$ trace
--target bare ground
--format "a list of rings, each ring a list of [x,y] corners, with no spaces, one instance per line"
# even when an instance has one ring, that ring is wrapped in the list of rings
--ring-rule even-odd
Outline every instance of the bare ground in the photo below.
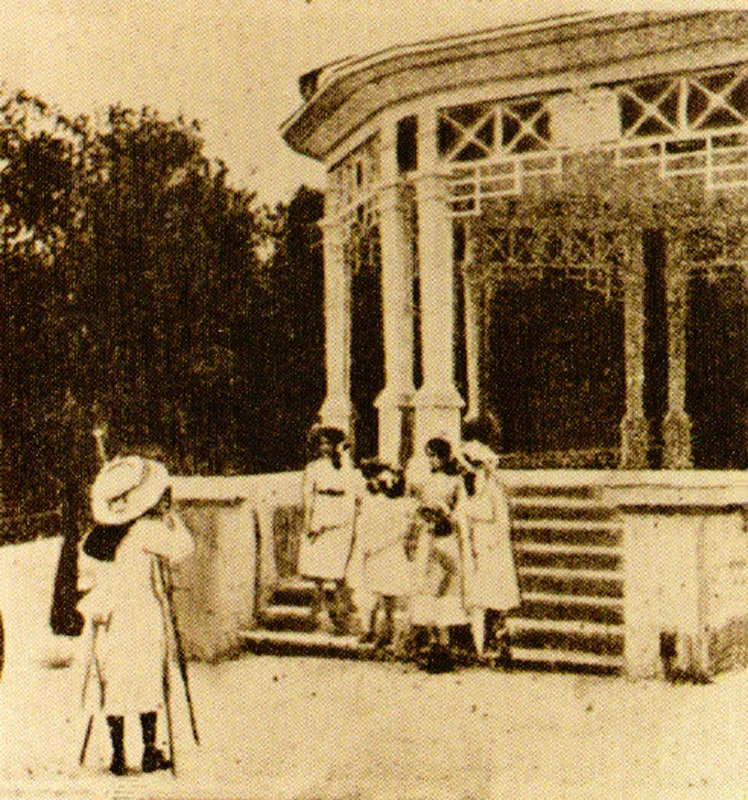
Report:
[[[108,747],[104,722],[96,723],[85,767],[77,765],[84,723],[79,710],[80,667],[77,642],[50,635],[47,620],[58,541],[0,548],[0,603],[6,626],[6,666],[0,685],[0,797],[145,798],[424,798],[591,800],[682,798],[748,798],[748,672],[721,675],[709,686],[671,685],[656,681],[631,682],[621,678],[517,671],[508,674],[477,667],[442,675],[428,675],[409,665],[296,657],[247,656],[217,665],[190,664],[190,678],[202,741],[199,748],[191,743],[183,703],[177,703],[178,776],[138,774],[140,749],[137,719],[128,725],[128,754],[133,774],[119,779],[107,774]]]

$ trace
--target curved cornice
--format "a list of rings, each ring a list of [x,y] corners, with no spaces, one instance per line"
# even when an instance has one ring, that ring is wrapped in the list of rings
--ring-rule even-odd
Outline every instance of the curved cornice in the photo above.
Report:
[[[305,75],[304,92],[308,99],[280,128],[285,140],[295,150],[323,162],[345,139],[383,109],[413,99],[447,91],[493,85],[499,93],[494,98],[574,88],[581,85],[637,78],[647,74],[723,64],[748,55],[748,12],[722,11],[695,12],[628,13],[594,17],[587,15],[560,18],[391,48],[363,58],[348,58]]]

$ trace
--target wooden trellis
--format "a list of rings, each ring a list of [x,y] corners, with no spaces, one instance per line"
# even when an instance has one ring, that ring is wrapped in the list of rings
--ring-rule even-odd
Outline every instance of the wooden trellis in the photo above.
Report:
[[[483,280],[496,283],[509,282],[524,284],[541,279],[552,271],[564,278],[582,283],[585,288],[599,292],[609,300],[622,298],[624,274],[635,268],[632,261],[632,227],[601,219],[586,221],[559,216],[532,219],[491,220],[480,226],[480,276]]]
[[[739,217],[727,219],[712,219],[700,217],[686,217],[668,230],[669,256],[676,268],[688,274],[701,276],[711,283],[730,277],[741,276],[748,289],[748,222]]]

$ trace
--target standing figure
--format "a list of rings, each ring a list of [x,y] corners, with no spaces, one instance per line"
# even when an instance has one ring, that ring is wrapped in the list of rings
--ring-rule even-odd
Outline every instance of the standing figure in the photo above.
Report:
[[[84,689],[84,704],[88,685],[96,675],[99,691],[98,706],[106,716],[113,750],[110,771],[118,776],[128,772],[124,744],[125,715],[139,714],[143,739],[142,770],[148,772],[169,768],[172,764],[156,746],[157,713],[160,709],[169,714],[164,693],[173,634],[159,559],[179,561],[194,551],[194,540],[182,521],[171,509],[170,476],[162,463],[136,456],[114,458],[104,465],[94,482],[91,493],[93,519],[96,524],[84,540],[79,565],[79,589],[85,593],[78,606],[85,617],[90,636],[91,650]]]
[[[462,572],[459,536],[454,512],[462,479],[453,459],[451,443],[437,436],[426,443],[425,451],[429,464],[427,473],[410,476],[408,490],[418,501],[412,529],[415,549],[414,582],[411,610],[411,621],[414,626],[425,628],[429,634],[427,667],[435,670],[451,668],[449,649],[451,628],[468,624],[462,592]]]
[[[360,513],[357,518],[354,554],[348,580],[354,583],[361,597],[366,599],[364,611],[364,640],[376,642],[377,646],[398,649],[396,638],[396,607],[409,595],[413,581],[413,565],[406,553],[408,533],[417,500],[404,496],[404,480],[402,474],[385,464],[377,463],[365,470],[367,491],[362,501]]]
[[[311,459],[304,471],[303,484],[304,524],[299,553],[299,572],[302,577],[315,581],[316,585],[317,627],[326,632],[343,633],[345,625],[345,608],[344,585],[347,566],[353,542],[354,525],[358,500],[363,491],[363,479],[359,471],[354,468],[347,451],[341,447],[345,441],[345,434],[337,428],[321,426],[312,430],[310,438]],[[326,591],[326,584],[333,584],[332,592]]]
[[[479,656],[483,657],[486,650],[486,619],[492,617],[491,647],[497,657],[505,659],[509,656],[504,614],[521,603],[517,575],[512,549],[509,507],[506,493],[496,474],[498,456],[489,448],[479,441],[469,441],[463,445],[462,454],[471,469],[460,490],[457,508],[461,534],[464,560],[465,602],[468,609],[475,646]]]

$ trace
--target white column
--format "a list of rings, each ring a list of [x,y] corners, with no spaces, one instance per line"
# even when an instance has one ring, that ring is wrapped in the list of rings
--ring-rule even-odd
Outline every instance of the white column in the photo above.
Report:
[[[673,240],[673,233],[668,240],[668,258],[666,269],[667,310],[668,326],[668,410],[663,421],[663,469],[684,469],[693,467],[691,439],[691,422],[686,410],[686,332],[688,304],[688,276],[679,259],[681,243]]]
[[[645,321],[644,300],[644,272],[641,239],[641,234],[634,234],[633,255],[630,263],[622,276],[624,288],[624,336],[626,389],[625,394],[625,414],[621,423],[621,446],[620,467],[628,469],[645,469],[648,464],[647,454],[648,448],[648,422],[644,413],[644,325]]]
[[[476,277],[475,252],[476,246],[474,228],[469,219],[465,224],[465,253],[463,265],[463,275],[465,306],[465,321],[467,376],[467,408],[465,412],[465,421],[479,419],[481,408],[481,349],[486,346],[482,336],[483,329],[482,318],[482,290]]]
[[[424,383],[414,397],[415,417],[415,446],[418,454],[430,436],[446,436],[456,440],[460,436],[462,399],[454,386],[454,358],[453,347],[454,325],[453,246],[452,225],[447,208],[443,182],[437,171],[436,142],[436,111],[430,110],[419,118],[419,159],[422,169],[416,179],[416,191],[418,215],[418,249],[420,284],[423,373]]]
[[[320,224],[323,230],[325,330],[326,397],[319,413],[323,424],[336,426],[350,434],[351,428],[350,371],[350,295],[349,278],[343,252],[344,234],[342,223],[328,212]],[[332,206],[334,197],[329,190],[326,199],[326,208]]]
[[[407,224],[400,201],[400,186],[396,181],[381,188],[378,199],[382,269],[381,273],[382,287],[385,367],[385,387],[374,402],[378,410],[379,457],[389,463],[398,465],[402,457],[403,414],[410,404],[413,394],[413,325],[411,244],[409,238]],[[382,158],[389,157],[389,152],[382,152]]]

